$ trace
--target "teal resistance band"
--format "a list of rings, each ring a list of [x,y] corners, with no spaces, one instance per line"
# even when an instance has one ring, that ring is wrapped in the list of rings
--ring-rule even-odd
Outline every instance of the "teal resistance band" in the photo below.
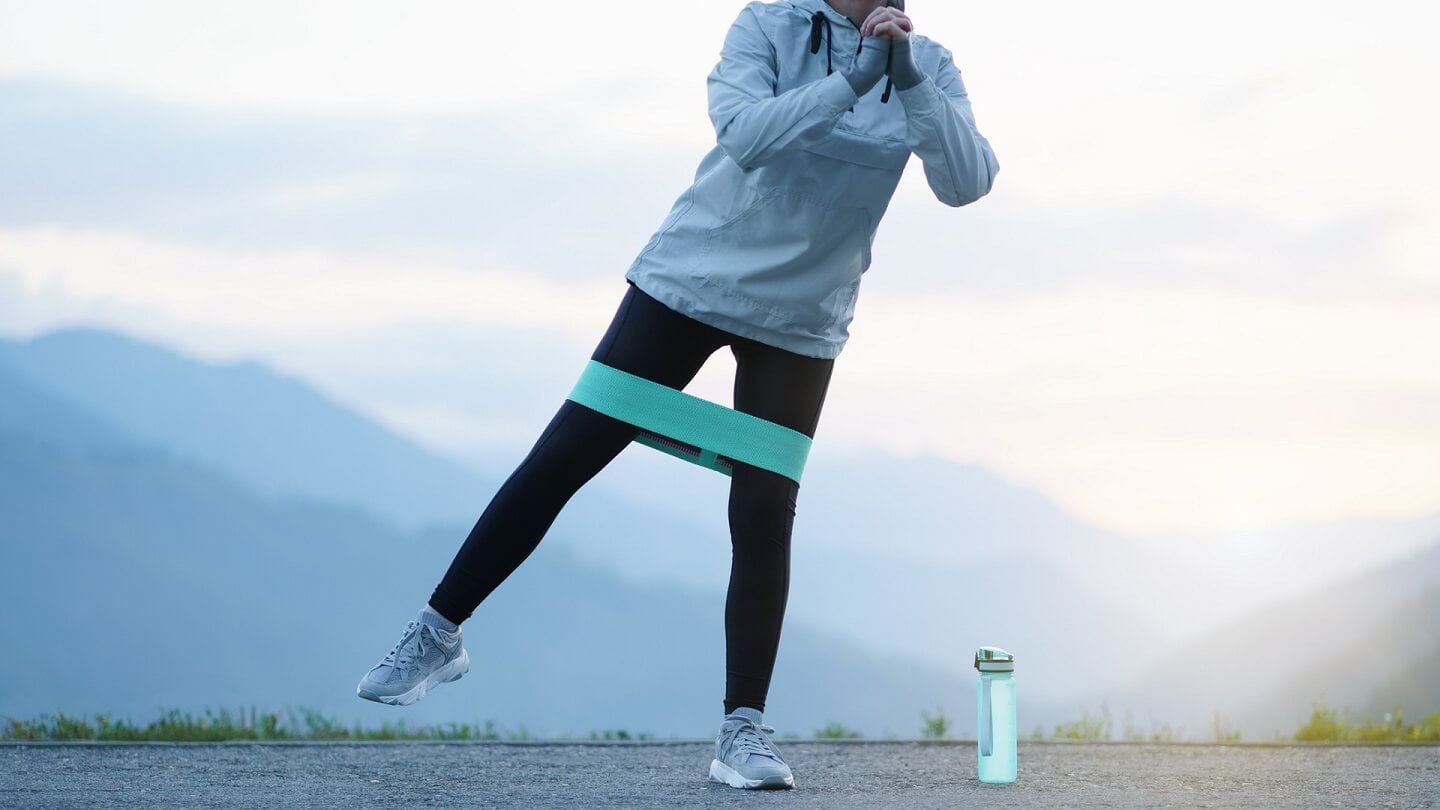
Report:
[[[803,433],[717,404],[591,360],[567,399],[641,429],[636,441],[685,460],[730,475],[733,460],[772,471],[799,483],[812,441]]]

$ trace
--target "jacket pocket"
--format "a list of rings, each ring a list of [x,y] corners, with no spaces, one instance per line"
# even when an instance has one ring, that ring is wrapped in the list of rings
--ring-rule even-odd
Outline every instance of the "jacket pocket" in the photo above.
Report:
[[[899,173],[903,171],[910,157],[910,150],[903,139],[876,137],[847,130],[838,127],[826,137],[807,147],[807,152],[875,169]]]

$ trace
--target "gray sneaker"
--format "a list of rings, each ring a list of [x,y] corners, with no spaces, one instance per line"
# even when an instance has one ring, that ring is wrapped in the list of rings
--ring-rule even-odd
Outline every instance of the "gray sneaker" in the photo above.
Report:
[[[744,789],[788,789],[794,787],[794,778],[790,768],[781,757],[770,736],[775,729],[760,724],[761,714],[753,709],[742,707],[725,717],[716,739],[715,757],[710,765],[709,780]]]
[[[357,689],[358,697],[390,705],[408,706],[424,698],[431,687],[460,679],[469,670],[469,657],[463,646],[460,631],[450,632],[411,620],[401,639],[383,659],[363,677]]]

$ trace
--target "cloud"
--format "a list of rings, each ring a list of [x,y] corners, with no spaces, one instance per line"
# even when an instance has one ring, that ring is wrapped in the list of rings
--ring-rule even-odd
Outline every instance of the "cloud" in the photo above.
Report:
[[[589,333],[605,319],[605,311],[623,280],[560,283],[504,268],[472,268],[411,262],[402,257],[379,258],[312,251],[276,252],[234,252],[161,243],[126,235],[44,229],[0,231],[0,264],[28,290],[49,291],[82,300],[99,300],[133,311],[148,309],[179,319],[240,331],[248,330],[297,340],[339,331],[377,328],[417,322],[453,322]]]
[[[1440,407],[1440,383],[1430,347],[1440,344],[1440,302],[1330,300],[1305,302],[1280,294],[1218,289],[1110,288],[1094,286],[1038,294],[999,296],[872,296],[861,303],[864,318],[838,370],[825,420],[829,438],[838,422],[845,438],[974,460],[1043,489],[1091,520],[1136,531],[1174,531],[1182,527],[1238,528],[1343,516],[1419,514],[1434,508],[1440,487],[1440,427],[1431,415]]]
[[[841,358],[822,422],[823,442],[841,446],[875,446],[977,462],[1040,489],[1091,520],[1130,531],[1225,530],[1349,516],[1411,515],[1433,510],[1440,487],[1440,376],[1435,373],[1432,347],[1440,344],[1440,304],[1392,299],[1298,298],[1277,291],[1131,284],[1074,284],[1052,290],[954,294],[865,291],[851,344]],[[200,249],[107,234],[43,229],[0,232],[0,294],[41,301],[20,323],[30,332],[83,319],[223,356],[251,355],[315,381],[335,396],[451,452],[528,446],[563,397],[624,293],[619,278],[580,285],[505,268],[415,264],[393,257]],[[733,362],[721,351],[691,389],[716,401],[728,401]]]
[[[502,112],[454,116],[349,117],[198,110],[44,82],[0,82],[0,130],[8,147],[0,152],[0,177],[6,178],[6,194],[0,196],[0,226],[59,226],[129,232],[156,240],[240,249],[405,252],[417,258],[524,265],[530,272],[571,279],[620,274],[647,240],[693,172],[691,159],[655,147],[608,154],[602,159],[559,143],[586,133],[583,122],[553,120],[544,114],[508,119]],[[587,148],[605,150],[604,140]]]
[[[0,32],[0,76],[42,76],[130,91],[191,106],[371,114],[475,112],[497,103],[527,103],[599,78],[645,82],[657,79],[656,65],[672,67],[678,75],[703,76],[740,4],[727,0],[653,5],[641,15],[614,12],[572,0],[529,4],[518,14],[497,17],[495,7],[459,2],[404,4],[371,0],[256,1],[240,6],[203,7],[180,0],[147,0],[125,5],[70,0],[41,4],[0,2],[6,25]]]
[[[0,198],[0,225],[130,232],[157,241],[248,250],[405,254],[417,261],[507,266],[554,279],[590,280],[622,273],[690,179],[694,159],[709,145],[697,137],[693,147],[589,138],[617,126],[602,104],[554,100],[538,108],[451,115],[354,116],[240,113],[188,108],[42,82],[0,82],[0,127],[10,148],[0,153],[0,172],[10,193]],[[1084,201],[1037,201],[1009,188],[1008,182],[981,204],[960,212],[935,204],[917,170],[905,179],[879,234],[874,284],[896,284],[909,291],[1033,289],[1100,279],[1312,290],[1419,295],[1440,295],[1432,214],[1423,201],[1355,208],[1313,221],[1270,217],[1241,204],[1203,203],[1177,184],[1168,195],[1147,201],[1106,201],[1106,192]],[[1023,140],[1015,167],[1027,173]]]

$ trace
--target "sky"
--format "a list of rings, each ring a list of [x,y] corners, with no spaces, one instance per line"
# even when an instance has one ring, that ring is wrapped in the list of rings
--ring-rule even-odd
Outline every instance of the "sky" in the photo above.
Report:
[[[882,228],[820,426],[820,442],[979,463],[1110,529],[1161,535],[1244,530],[1353,517],[1404,517],[1440,511],[1440,360],[1440,119],[1429,102],[1440,68],[1433,3],[1006,3],[912,0],[915,28],[951,48],[1003,169],[990,197],[957,211],[935,201],[913,160]],[[623,274],[713,143],[703,86],[738,1],[699,0],[642,7],[552,1],[516,8],[464,3],[78,3],[0,2],[0,334],[17,338],[76,323],[113,327],[213,359],[259,358],[441,450],[466,458],[527,447],[574,380],[624,291]],[[726,402],[732,364],[719,353],[690,390]]]

